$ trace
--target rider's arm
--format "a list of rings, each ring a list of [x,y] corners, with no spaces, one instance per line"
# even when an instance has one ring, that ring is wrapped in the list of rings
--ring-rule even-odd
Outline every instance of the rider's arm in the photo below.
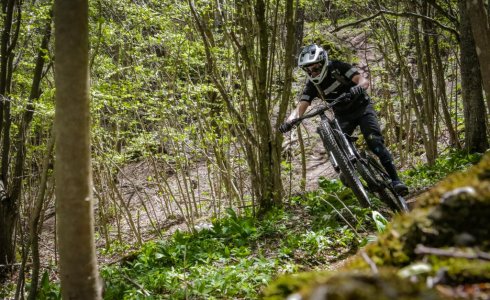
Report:
[[[294,110],[288,118],[287,120],[288,122],[292,120],[302,116],[311,103],[308,101],[300,101],[297,105],[296,109]]]

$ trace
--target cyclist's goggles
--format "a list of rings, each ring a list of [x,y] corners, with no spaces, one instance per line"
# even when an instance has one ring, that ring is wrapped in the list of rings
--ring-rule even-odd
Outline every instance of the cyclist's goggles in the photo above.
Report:
[[[314,73],[320,73],[323,67],[323,65],[321,62],[317,62],[312,64],[303,66],[302,69],[310,75]]]

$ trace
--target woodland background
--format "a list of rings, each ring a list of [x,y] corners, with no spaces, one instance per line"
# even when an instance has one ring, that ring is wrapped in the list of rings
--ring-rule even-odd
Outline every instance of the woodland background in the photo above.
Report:
[[[488,149],[490,98],[490,33],[488,15],[490,8],[488,1],[443,0],[365,1],[316,0],[194,1],[111,0],[59,2],[39,0],[2,0],[2,27],[0,51],[0,140],[1,144],[0,219],[0,268],[5,295],[34,298],[51,292],[60,297],[57,282],[58,248],[65,243],[64,234],[71,239],[64,253],[87,249],[92,272],[97,268],[93,252],[96,245],[100,265],[109,266],[133,249],[158,247],[146,241],[169,238],[174,224],[191,233],[209,225],[208,220],[212,215],[214,228],[227,224],[245,239],[259,231],[255,222],[266,219],[279,207],[293,204],[297,196],[311,191],[306,178],[306,156],[315,132],[302,127],[289,142],[276,129],[294,106],[305,77],[295,66],[297,53],[303,45],[316,42],[328,49],[330,57],[356,64],[371,81],[371,92],[383,124],[385,140],[401,168],[407,170],[406,179],[425,170],[431,170],[427,176],[411,184],[415,192],[433,183],[447,172],[475,161],[476,157],[459,154],[483,153]],[[59,198],[73,192],[69,183],[60,183],[77,173],[85,190],[69,202]],[[144,295],[149,292],[124,273],[114,300],[130,286]],[[75,213],[78,204],[94,193],[94,221],[90,209]],[[71,153],[72,167],[54,163],[55,158],[66,159],[61,153]],[[275,274],[271,274],[250,288],[252,295]],[[75,258],[64,264],[67,272],[82,263]],[[184,272],[168,282],[178,285],[186,282]],[[459,161],[437,176],[442,167],[442,161]],[[327,180],[322,184],[338,192],[343,187]],[[177,248],[157,255],[167,258],[183,249]],[[68,42],[73,36],[82,38],[78,48]],[[282,261],[272,267],[263,259],[264,268],[277,271]],[[62,288],[64,293],[80,288],[73,283]],[[282,212],[276,221],[290,220],[291,216]],[[93,282],[85,286],[89,293],[97,293]],[[189,236],[176,233],[188,248]],[[172,295],[172,291],[164,289],[155,293]],[[55,106],[60,121],[54,126]],[[63,111],[61,97],[71,110]],[[328,238],[328,233],[323,232],[314,239]],[[55,28],[69,28],[69,33],[59,31],[60,37]],[[229,244],[224,257],[243,254],[231,254]],[[105,272],[106,279],[115,270],[109,268]],[[184,271],[189,268],[185,250]],[[85,269],[74,278],[84,278]],[[349,236],[345,227],[340,236]],[[96,233],[90,230],[93,221]]]

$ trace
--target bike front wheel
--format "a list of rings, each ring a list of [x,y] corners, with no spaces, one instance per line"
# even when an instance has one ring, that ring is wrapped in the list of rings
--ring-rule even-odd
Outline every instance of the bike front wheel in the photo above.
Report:
[[[343,178],[343,183],[347,185],[351,189],[358,200],[361,206],[366,208],[371,206],[371,204],[368,195],[355,171],[354,167],[339,146],[335,138],[333,131],[328,123],[322,121],[319,128],[319,132],[325,148],[326,148],[327,152],[331,152],[335,159],[337,163]]]

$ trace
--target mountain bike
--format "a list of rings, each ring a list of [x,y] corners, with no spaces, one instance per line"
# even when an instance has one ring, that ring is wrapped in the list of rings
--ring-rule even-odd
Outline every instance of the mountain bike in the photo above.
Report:
[[[317,116],[320,116],[320,123],[317,131],[329,156],[330,161],[341,180],[344,185],[351,189],[362,207],[372,207],[367,191],[377,195],[380,200],[387,204],[389,208],[395,212],[404,212],[408,211],[408,207],[404,198],[396,193],[391,184],[391,180],[385,170],[376,159],[366,152],[359,152],[354,143],[357,138],[348,135],[343,133],[333,112],[333,107],[338,104],[344,101],[349,101],[351,97],[350,93],[345,93],[329,103],[324,103],[314,108],[300,117],[289,122],[289,126],[286,131],[290,130],[301,123],[303,120]]]

